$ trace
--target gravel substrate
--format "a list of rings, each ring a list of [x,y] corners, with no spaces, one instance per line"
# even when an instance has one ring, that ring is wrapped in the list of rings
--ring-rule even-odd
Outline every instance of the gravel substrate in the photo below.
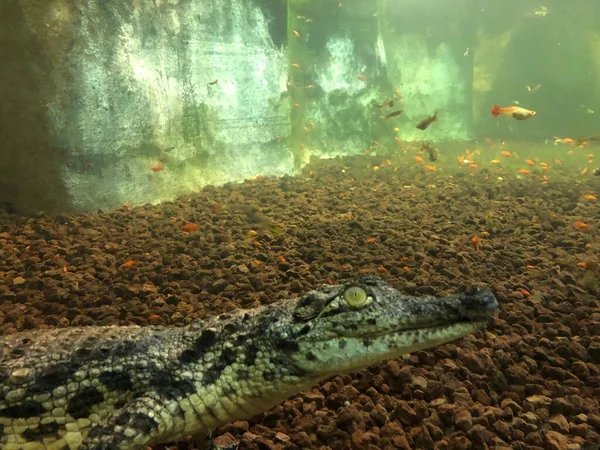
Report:
[[[248,308],[299,295],[322,283],[346,281],[358,272],[377,274],[399,289],[412,294],[447,294],[475,282],[490,285],[497,294],[502,309],[486,330],[454,343],[375,366],[359,373],[336,377],[258,417],[224,426],[215,433],[219,446],[239,440],[239,449],[546,449],[600,449],[600,308],[597,264],[600,246],[600,211],[590,195],[600,191],[600,177],[586,176],[573,180],[557,174],[545,185],[541,173],[499,180],[487,170],[466,171],[462,176],[424,170],[418,164],[401,170],[381,157],[362,157],[314,162],[298,178],[262,178],[248,182],[208,188],[190,198],[155,206],[121,209],[109,214],[45,216],[35,217],[0,216],[0,335],[36,328],[115,324],[158,324],[181,326],[196,318],[241,307]],[[178,449],[196,448],[191,442],[181,442]]]

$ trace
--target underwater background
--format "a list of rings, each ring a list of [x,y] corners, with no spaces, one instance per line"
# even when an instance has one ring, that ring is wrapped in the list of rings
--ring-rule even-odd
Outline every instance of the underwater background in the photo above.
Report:
[[[600,307],[598,296],[600,163],[600,3],[586,0],[420,0],[268,0],[119,2],[112,0],[66,1],[4,0],[0,14],[0,336],[40,328],[91,325],[185,325],[200,317],[299,296],[323,283],[338,284],[359,273],[376,274],[407,294],[443,295],[477,283],[491,286],[502,308],[485,330],[453,343],[333,379],[261,415],[220,428],[215,434],[220,443],[239,442],[239,449],[600,449]],[[186,440],[175,448],[197,448]]]

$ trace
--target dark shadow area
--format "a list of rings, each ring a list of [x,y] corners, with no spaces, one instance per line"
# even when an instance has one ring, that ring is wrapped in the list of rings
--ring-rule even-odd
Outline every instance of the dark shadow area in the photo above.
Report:
[[[0,207],[13,211],[26,212],[44,211],[51,212],[68,209],[70,201],[61,177],[61,169],[64,157],[52,147],[48,128],[45,101],[46,96],[41,88],[47,84],[44,79],[51,70],[51,62],[45,54],[38,38],[31,31],[17,0],[6,0],[0,3],[0,187]]]

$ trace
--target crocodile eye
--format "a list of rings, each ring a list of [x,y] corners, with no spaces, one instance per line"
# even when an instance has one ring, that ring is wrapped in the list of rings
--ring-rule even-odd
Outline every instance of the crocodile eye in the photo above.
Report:
[[[362,288],[358,286],[352,286],[345,290],[343,296],[349,306],[355,308],[363,306],[367,300],[367,295],[366,291]]]

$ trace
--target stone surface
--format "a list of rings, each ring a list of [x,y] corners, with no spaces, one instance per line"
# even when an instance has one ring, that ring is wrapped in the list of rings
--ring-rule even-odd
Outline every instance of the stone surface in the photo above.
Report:
[[[0,51],[10,63],[1,70],[3,104],[0,108],[3,142],[1,176],[4,201],[12,201],[18,209],[64,209],[68,206],[83,209],[113,208],[125,203],[137,204],[167,200],[205,186],[265,173],[282,175],[293,170],[292,155],[274,137],[289,134],[289,102],[279,100],[286,89],[286,64],[284,53],[286,7],[267,7],[258,1],[204,2],[200,1],[148,3],[93,0],[75,5],[65,0],[12,0],[3,4],[0,29],[11,38],[1,40]],[[39,202],[30,200],[37,192],[43,196]],[[150,167],[158,164],[164,169],[155,173]],[[4,176],[16,170],[15,179]],[[283,30],[271,27],[274,20]]]

